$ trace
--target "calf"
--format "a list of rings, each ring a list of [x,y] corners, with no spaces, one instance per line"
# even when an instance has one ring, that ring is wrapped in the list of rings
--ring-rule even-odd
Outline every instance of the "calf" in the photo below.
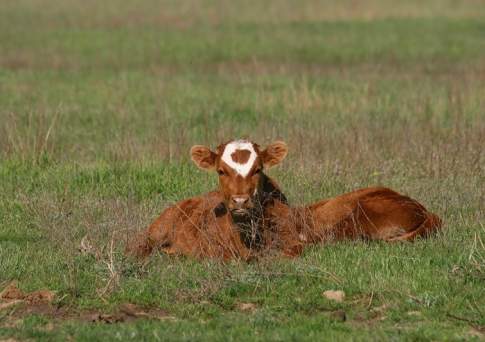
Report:
[[[265,246],[269,246],[275,232],[263,227],[270,227],[270,218],[273,208],[286,207],[286,199],[275,182],[264,174],[263,170],[278,164],[286,157],[287,151],[286,143],[275,142],[262,151],[257,144],[244,140],[237,140],[220,145],[213,151],[207,147],[198,145],[191,147],[191,158],[199,168],[217,172],[219,177],[219,189],[204,195],[182,201],[166,209],[152,225],[128,246],[128,252],[141,257],[149,255],[155,248],[169,254],[179,254],[197,257],[212,257],[248,259]]]
[[[375,187],[358,190],[333,198],[320,201],[305,207],[292,208],[274,181],[264,174],[263,169],[271,167],[281,162],[287,155],[286,143],[275,142],[262,151],[257,144],[242,139],[220,145],[214,152],[207,147],[198,145],[191,147],[191,158],[200,169],[218,172],[219,178],[219,190],[182,201],[166,209],[154,223],[129,246],[128,251],[138,256],[147,256],[155,248],[169,254],[179,254],[200,257],[211,257],[247,259],[264,249],[277,249],[290,256],[298,255],[307,244],[359,238],[391,241],[408,240],[428,235],[441,227],[441,220],[414,200],[387,188]]]

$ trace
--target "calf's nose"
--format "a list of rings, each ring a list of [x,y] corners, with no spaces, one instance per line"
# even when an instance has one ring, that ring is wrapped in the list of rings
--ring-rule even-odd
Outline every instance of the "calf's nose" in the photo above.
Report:
[[[249,200],[249,196],[247,195],[238,195],[234,196],[231,196],[231,199],[234,204],[238,206],[242,206],[248,202]]]

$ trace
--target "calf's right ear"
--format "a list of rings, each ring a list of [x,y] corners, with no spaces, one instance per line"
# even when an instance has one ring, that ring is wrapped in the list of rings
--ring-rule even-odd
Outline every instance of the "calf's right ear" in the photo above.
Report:
[[[215,169],[216,157],[216,153],[212,152],[208,147],[201,145],[194,145],[191,149],[190,154],[191,152],[191,158],[198,167],[205,170],[211,170]]]

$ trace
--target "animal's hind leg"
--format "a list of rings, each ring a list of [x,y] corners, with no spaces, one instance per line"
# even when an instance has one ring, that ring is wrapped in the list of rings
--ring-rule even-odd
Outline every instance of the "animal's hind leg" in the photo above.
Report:
[[[442,223],[439,217],[432,213],[427,212],[425,220],[415,229],[406,233],[402,235],[387,239],[387,241],[412,241],[418,237],[426,237],[430,235],[436,231],[441,228]]]

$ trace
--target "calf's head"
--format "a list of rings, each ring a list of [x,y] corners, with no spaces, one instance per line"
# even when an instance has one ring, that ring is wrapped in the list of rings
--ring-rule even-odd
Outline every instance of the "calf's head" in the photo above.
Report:
[[[256,198],[263,178],[263,169],[271,167],[278,164],[286,157],[288,150],[286,144],[281,141],[274,142],[268,146],[263,150],[256,144],[246,140],[235,140],[218,146],[214,152],[206,146],[196,145],[191,148],[191,158],[199,168],[206,170],[212,170],[217,172],[219,176],[219,186],[226,205],[233,215],[245,215],[248,211],[254,207]]]

